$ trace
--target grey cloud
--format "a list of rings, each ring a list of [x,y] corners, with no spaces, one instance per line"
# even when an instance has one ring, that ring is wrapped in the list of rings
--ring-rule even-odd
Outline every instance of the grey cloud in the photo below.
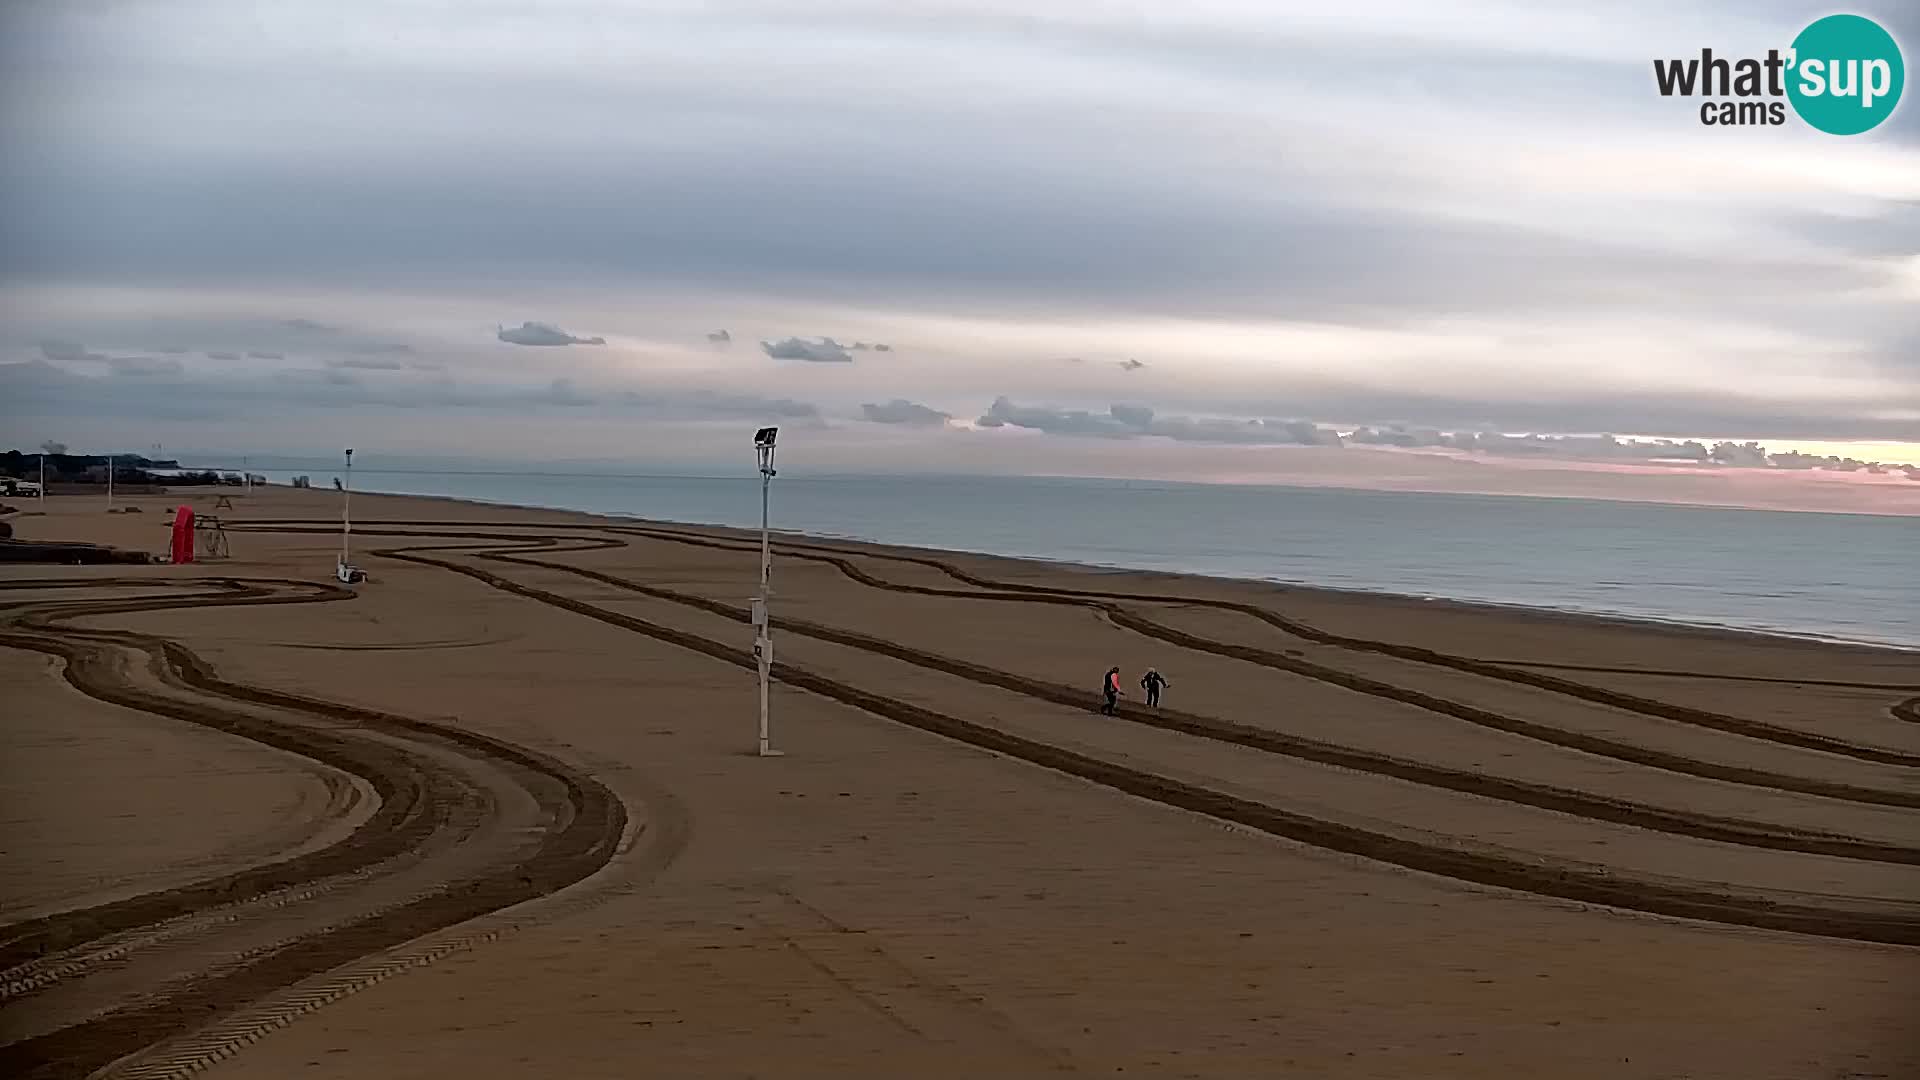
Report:
[[[601,337],[582,338],[572,335],[550,324],[528,321],[516,328],[499,328],[496,335],[501,341],[516,345],[550,347],[577,345],[605,345],[605,339]]]
[[[218,361],[238,361],[242,358],[239,353],[231,351],[209,351],[204,354],[207,358]]]
[[[412,346],[386,338],[377,331],[324,323],[308,318],[262,318],[245,314],[173,313],[162,307],[148,313],[127,313],[104,323],[118,339],[148,342],[145,351],[176,355],[190,351],[185,343],[193,343],[194,351],[214,350],[260,360],[285,360],[291,355],[320,351],[328,354],[383,355],[412,352]]]
[[[103,363],[108,359],[105,355],[88,351],[81,343],[61,340],[44,340],[39,343],[39,350],[47,360],[63,363]]]
[[[762,350],[771,358],[797,360],[816,363],[831,363],[852,362],[852,356],[846,348],[829,337],[824,337],[815,342],[796,337],[792,337],[778,343],[761,341]]]
[[[1198,418],[1182,416],[1159,417],[1151,407],[1114,404],[1105,415],[1081,410],[1063,410],[1018,406],[1002,395],[975,424],[984,427],[1018,426],[1055,434],[1121,439],[1152,436],[1187,442],[1258,445],[1265,444],[1340,445],[1339,433],[1308,421],[1259,419]]]
[[[1345,437],[1347,442],[1362,445],[1386,445],[1413,448],[1445,445],[1450,437],[1435,429],[1427,428],[1410,428],[1400,425],[1391,425],[1381,428],[1362,426],[1355,429]]]
[[[1810,216],[1825,199],[1788,190],[1763,211],[1755,192],[1679,206],[1730,227],[1722,245],[1631,246],[1612,237],[1635,197],[1576,199],[1534,176],[1504,184],[1400,174],[1361,155],[1345,161],[1310,127],[1249,169],[1234,169],[1231,100],[1255,102],[1297,63],[1309,82],[1355,55],[1232,30],[1197,35],[1110,24],[1097,35],[1045,16],[938,43],[973,70],[990,70],[1002,50],[1050,49],[1070,92],[1036,102],[1012,125],[1000,100],[921,100],[872,71],[861,88],[700,78],[697,59],[647,73],[630,100],[570,71],[366,64],[367,97],[408,102],[397,114],[506,117],[522,141],[503,155],[490,132],[466,140],[451,123],[408,145],[402,116],[375,115],[364,134],[325,146],[351,183],[309,165],[311,151],[237,137],[252,110],[274,116],[287,80],[255,80],[259,100],[179,115],[184,135],[128,155],[105,123],[96,139],[53,139],[24,126],[10,147],[0,265],[68,280],[296,280],[365,282],[372,266],[451,292],[498,269],[561,282],[566,273],[622,287],[649,280],[951,312],[1237,316],[1367,326],[1416,324],[1433,315],[1471,324],[1514,314],[1615,313],[1623,331],[1652,316],[1812,328],[1810,336],[1880,347],[1890,370],[1911,371],[1920,351],[1860,329],[1871,307],[1896,331],[1912,305],[1868,303],[1864,269],[1771,255],[1773,231],[1834,254],[1913,253],[1913,215],[1836,198],[1853,217]],[[1334,388],[1309,401],[1292,385],[1247,382],[1243,392],[1344,422],[1385,416],[1457,430],[1484,422],[1509,430],[1648,430],[1711,436],[1915,438],[1911,394],[1882,408],[1725,395],[1651,400],[1630,391],[1549,395],[1550,375],[1492,402]],[[1645,100],[1656,128],[1636,124],[1646,65],[1455,48],[1418,30],[1366,38],[1397,51],[1394,80],[1335,96],[1445,99],[1486,131],[1525,132],[1539,116],[1578,116],[1622,147],[1621,165],[1684,133],[1689,118]],[[34,17],[12,24],[28,88],[109,122],[127,99],[198,100],[236,84],[231,72],[154,61],[138,35],[101,31],[76,55]],[[593,155],[568,154],[592,135],[594,110],[634,113],[633,141],[597,141]],[[1192,88],[1198,106],[1170,124],[1130,86]],[[646,121],[657,115],[728,116],[681,145]],[[259,40],[258,65],[326,73],[325,49],[294,59]],[[908,60],[947,26],[890,22]],[[1532,202],[1575,212],[1530,229],[1472,222],[1524,216]],[[1163,402],[1184,412],[1265,412],[1225,392],[1220,402]],[[1388,151],[1421,151],[1411,124],[1365,136]],[[764,36],[755,16],[717,15],[708,30]],[[388,143],[410,146],[412,168],[368,167]],[[774,48],[803,50],[818,30],[795,19]],[[178,338],[205,347],[284,343],[238,335]],[[730,167],[750,145],[773,166],[753,172]],[[280,319],[283,330],[322,334],[333,329],[310,319]],[[1893,119],[1911,140],[1920,111],[1909,102]],[[345,126],[322,110],[315,135]],[[118,340],[84,328],[56,328],[92,340]]]
[[[1850,457],[1810,455],[1796,452],[1771,453],[1757,442],[1705,444],[1697,440],[1625,439],[1610,435],[1511,435],[1495,431],[1473,430],[1449,433],[1430,428],[1410,428],[1404,425],[1361,426],[1344,438],[1332,428],[1307,420],[1239,419],[1212,417],[1161,416],[1147,406],[1115,404],[1105,413],[1017,406],[1003,395],[976,423],[982,427],[1022,427],[1054,434],[1119,439],[1155,436],[1183,442],[1250,445],[1393,446],[1409,448],[1446,448],[1488,455],[1634,464],[1717,464],[1724,467],[1886,473],[1899,467]]]
[[[1644,389],[1629,385],[1592,387],[1578,396],[1534,394],[1533,389],[1550,389],[1553,383],[1531,371],[1517,370],[1482,397],[1384,387],[1344,387],[1336,383],[1289,385],[1284,401],[1254,393],[1233,397],[1206,394],[1180,400],[1183,409],[1259,414],[1282,413],[1334,418],[1346,423],[1368,423],[1373,417],[1394,416],[1410,427],[1445,431],[1644,432],[1708,438],[1841,439],[1920,441],[1920,379],[1892,383],[1883,399],[1873,403],[1748,397],[1735,391]]]
[[[1638,440],[1618,438],[1609,434],[1594,436],[1545,435],[1541,434],[1513,435],[1498,432],[1480,431],[1441,435],[1436,445],[1507,456],[1539,456],[1601,461],[1672,461],[1705,462],[1716,459],[1706,445],[1694,440],[1680,441],[1669,439]]]
[[[663,422],[717,420],[821,422],[817,406],[787,398],[771,398],[694,388],[651,389],[583,386],[563,377],[538,387],[467,387],[445,376],[423,379],[395,375],[369,384],[352,371],[329,368],[287,369],[264,375],[205,377],[184,373],[163,379],[137,381],[109,376],[82,376],[39,359],[23,363],[0,364],[0,398],[29,415],[44,417],[97,416],[214,420],[256,415],[263,409],[284,410],[358,408],[393,408],[445,412],[524,411],[529,407],[590,408],[657,419]]]
[[[1712,461],[1727,465],[1745,467],[1765,467],[1768,463],[1767,451],[1757,442],[1750,441],[1737,444],[1726,440],[1715,445],[1709,454]]]
[[[358,378],[349,373],[323,369],[297,369],[272,373],[269,377],[272,382],[289,387],[332,387],[361,389],[365,386]]]
[[[1206,200],[1176,197],[1147,178],[1093,177],[1083,168],[1061,186],[1001,184],[998,157],[956,162],[950,149],[904,178],[840,164],[818,176],[714,178],[705,163],[661,163],[616,200],[595,177],[541,176],[542,205],[530,211],[515,169],[456,157],[444,166],[472,174],[456,214],[438,177],[383,176],[363,189],[283,176],[261,164],[257,176],[224,180],[239,189],[226,205],[213,204],[192,175],[104,176],[91,162],[22,195],[40,213],[14,216],[18,242],[0,244],[7,264],[25,272],[82,274],[101,251],[134,268],[187,277],[241,264],[264,271],[350,273],[365,267],[370,252],[395,270],[485,267],[512,249],[519,267],[576,267],[584,274],[802,292],[824,299],[883,297],[903,305],[941,301],[1003,308],[1231,313],[1382,324],[1436,315],[1511,313],[1548,305],[1697,315],[1715,308],[1777,320],[1809,304],[1805,265],[1760,254],[1686,255],[1540,230],[1471,223],[1388,204],[1351,208],[1328,201],[1323,178],[1278,161],[1276,182],[1300,197],[1274,201],[1266,190],[1228,191]],[[1874,282],[1865,270],[1834,266],[1817,293],[1835,293]],[[1014,155],[1019,147],[986,126],[965,135],[993,155]],[[96,243],[79,244],[42,221],[70,221]],[[304,207],[297,221],[273,217],[267,211],[293,200]],[[660,209],[640,217],[627,212],[636,198]],[[1134,257],[1105,256],[1121,243]],[[499,223],[484,230],[471,227],[477,217]]]
[[[1032,429],[1054,434],[1093,436],[1109,438],[1130,438],[1140,433],[1136,426],[1119,420],[1110,415],[1102,415],[1081,410],[1063,410],[1018,406],[1004,395],[995,399],[988,411],[975,421],[977,426],[990,428],[1010,426]]]
[[[1515,435],[1485,431],[1444,433],[1430,429],[1408,430],[1398,425],[1381,430],[1362,426],[1346,438],[1348,442],[1361,445],[1392,445],[1406,447],[1442,447],[1500,456],[1536,457],[1558,460],[1644,464],[1708,465],[1732,468],[1856,472],[1883,476],[1898,469],[1879,462],[1836,455],[1812,455],[1795,451],[1771,452],[1757,441],[1721,441],[1709,446],[1697,440],[1649,439],[1624,439],[1605,434],[1596,436],[1531,434]]]
[[[112,374],[116,376],[146,377],[151,376],[176,376],[184,373],[184,366],[177,360],[166,358],[134,357],[115,357],[107,359],[107,363]]]
[[[334,368],[376,371],[399,371],[408,366],[397,360],[375,357],[362,357],[364,358],[330,359],[326,361],[327,366]],[[423,369],[422,365],[414,364],[415,369]]]
[[[1337,432],[1308,421],[1291,420],[1170,417],[1152,419],[1139,429],[1142,434],[1189,442],[1261,445],[1261,444],[1340,445],[1341,439]]]
[[[1143,362],[1133,358],[1130,358],[1118,364],[1123,370],[1131,372],[1145,368],[1147,365]]]
[[[730,332],[724,328],[716,331],[710,332],[706,335],[707,342],[715,344],[729,344],[732,339]]]
[[[883,404],[865,403],[861,407],[864,418],[875,423],[921,426],[935,426],[944,425],[951,419],[951,415],[911,401],[897,398]]]

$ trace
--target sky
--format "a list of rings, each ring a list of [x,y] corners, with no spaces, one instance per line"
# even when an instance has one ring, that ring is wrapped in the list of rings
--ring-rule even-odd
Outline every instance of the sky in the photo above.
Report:
[[[1696,103],[1657,95],[1652,59],[1781,49],[1824,8],[1772,0],[1701,3],[1346,2],[1014,3],[395,0],[300,4],[20,0],[0,14],[0,443],[306,454],[353,443],[361,453],[748,467],[751,429],[778,422],[790,465],[1048,473],[1554,493],[1565,485],[1688,502],[1765,489],[1765,502],[1920,511],[1920,447],[1920,107],[1910,101],[1873,133],[1841,139],[1802,126],[1703,128]],[[1856,457],[1896,467],[1824,469],[1733,452],[1708,461],[1604,443],[1599,434]],[[1916,58],[1920,7],[1887,1],[1850,9],[1880,19]],[[1456,439],[1460,432],[1550,436],[1518,444]]]

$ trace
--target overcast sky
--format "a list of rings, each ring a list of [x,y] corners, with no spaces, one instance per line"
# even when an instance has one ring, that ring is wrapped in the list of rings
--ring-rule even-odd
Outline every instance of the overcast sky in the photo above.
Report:
[[[0,362],[0,410],[12,440],[306,451],[353,440],[399,452],[458,452],[480,434],[535,458],[716,459],[759,421],[804,428],[820,465],[855,465],[881,447],[935,465],[1152,472],[1153,454],[1217,449],[1245,473],[1243,420],[1281,444],[1321,424],[1873,443],[1878,456],[1919,460],[1920,429],[1920,108],[1909,100],[1881,130],[1848,139],[1787,127],[1703,128],[1693,104],[1654,93],[1650,60],[1691,54],[1764,55],[1828,9],[1777,0],[1709,4],[1345,1],[1316,12],[1277,3],[624,3],[349,0],[278,12],[254,3],[40,1],[0,8]],[[1882,2],[1853,8],[1882,19],[1916,60],[1920,7]],[[1018,419],[1143,410],[1160,420],[1093,424]]]

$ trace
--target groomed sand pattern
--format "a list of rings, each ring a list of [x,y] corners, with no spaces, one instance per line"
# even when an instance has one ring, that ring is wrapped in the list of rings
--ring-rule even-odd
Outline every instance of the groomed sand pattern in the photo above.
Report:
[[[486,1066],[482,1044],[418,998],[472,985],[503,1032],[525,1024],[526,1001],[574,998],[577,962],[647,954],[660,964],[567,1023],[574,1045],[518,1067],[590,1075],[647,1048],[699,1075],[803,1075],[1082,1072],[1267,1076],[1290,1063],[1315,1075],[1485,1075],[1522,1067],[1564,1075],[1895,1075],[1918,1064],[1896,1018],[1920,978],[1920,731],[1912,720],[1920,683],[1897,654],[1460,608],[1399,618],[1395,602],[783,538],[776,577],[780,737],[795,757],[767,763],[728,752],[750,729],[752,543],[715,531],[375,497],[357,530],[376,581],[354,593],[308,580],[335,537],[323,495],[272,492],[233,517],[239,560],[203,567],[10,571],[1,644],[58,658],[40,671],[98,700],[292,751],[378,795],[347,837],[276,860],[238,844],[226,875],[5,926],[9,1073],[77,1076],[121,1058],[122,1075],[180,1075],[203,1067],[348,1075],[436,1075],[418,1040]],[[1092,685],[1109,661],[1174,679],[1165,709],[1093,714]],[[983,774],[999,792],[940,790],[941,815],[865,791],[924,758],[935,775]],[[1493,986],[1533,969],[1536,985],[1493,994],[1435,978],[1433,967],[1474,939]],[[1763,1037],[1704,1056],[1697,1044],[1717,1011],[1772,1019]],[[545,955],[556,983],[513,991],[492,976],[530,949]],[[880,902],[903,873],[945,898],[946,913]],[[757,1001],[763,1025],[713,1024],[706,995]],[[1371,950],[1404,935],[1412,909],[1422,926],[1389,979]],[[1529,620],[1534,652],[1481,651]],[[1252,929],[1229,931],[1219,903],[1239,892]],[[49,514],[46,538],[69,539],[92,520]],[[624,919],[658,932],[651,942],[599,936]],[[713,934],[729,965],[685,965]],[[1033,796],[1054,804],[1039,821],[1006,817]],[[840,835],[825,848],[795,848],[793,831]],[[349,1047],[318,1049],[336,1023],[356,1031]],[[1356,959],[1347,971],[1321,950],[1342,939]],[[1453,621],[1438,637],[1401,636],[1436,617]],[[1335,606],[1338,631],[1298,613]],[[1147,962],[1179,940],[1187,963]],[[1160,943],[1136,945],[1149,912]]]

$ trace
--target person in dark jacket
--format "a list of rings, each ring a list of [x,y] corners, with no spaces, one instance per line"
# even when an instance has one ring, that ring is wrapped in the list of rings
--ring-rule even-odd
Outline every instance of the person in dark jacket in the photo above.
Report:
[[[1159,704],[1161,689],[1170,686],[1170,682],[1154,669],[1149,669],[1141,679],[1141,686],[1146,690],[1146,702],[1149,707],[1157,708]]]
[[[1102,690],[1103,698],[1103,704],[1100,711],[1106,715],[1112,716],[1117,715],[1117,702],[1122,693],[1120,687],[1120,668],[1116,666],[1109,669],[1104,678]]]

